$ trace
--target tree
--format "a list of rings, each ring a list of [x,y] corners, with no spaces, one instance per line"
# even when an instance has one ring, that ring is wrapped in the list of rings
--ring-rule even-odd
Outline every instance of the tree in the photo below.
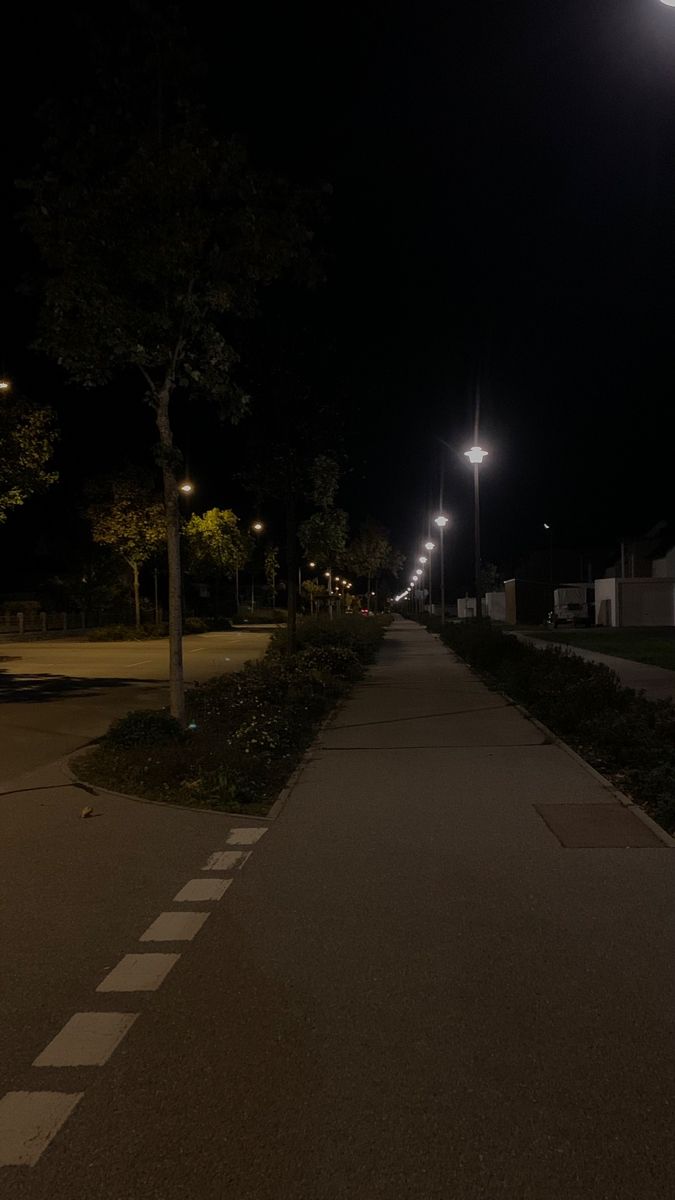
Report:
[[[30,495],[49,486],[58,479],[57,472],[47,469],[56,439],[53,412],[47,407],[41,407],[21,396],[16,396],[7,390],[0,393],[0,524],[6,520],[8,512],[22,505]]]
[[[310,604],[310,611],[312,616],[317,609],[320,601],[324,599],[327,595],[327,588],[311,580],[305,580],[302,584],[303,590],[309,598]]]
[[[269,547],[265,552],[265,575],[270,599],[271,607],[274,608],[276,601],[276,579],[279,569],[279,554],[278,547]]]
[[[327,565],[330,572],[329,583],[329,612],[332,617],[332,605],[330,597],[332,590],[332,575],[344,559],[348,532],[348,517],[345,511],[336,507],[335,501],[339,480],[339,468],[335,461],[324,455],[317,455],[310,470],[312,485],[312,497],[319,508],[299,528],[299,537],[306,555]]]
[[[376,583],[379,571],[392,568],[395,552],[389,540],[388,530],[369,517],[360,530],[358,535],[350,544],[346,552],[346,563],[357,575],[367,580],[367,609],[370,610],[370,605],[373,577]]]
[[[91,524],[94,541],[115,551],[131,568],[136,628],[141,625],[139,575],[141,566],[147,561],[164,541],[166,536],[166,524],[163,504],[152,488],[133,472],[93,487],[99,492],[99,499],[88,506],[87,514]]]
[[[244,566],[250,557],[252,548],[251,539],[240,530],[238,518],[232,510],[214,508],[201,515],[193,514],[186,525],[185,534],[190,561],[196,566],[200,566],[217,577],[228,577],[237,576],[238,571]]]
[[[73,381],[92,388],[136,372],[155,417],[159,440],[158,458],[163,474],[169,574],[170,689],[172,715],[184,722],[181,582],[177,478],[181,457],[175,444],[171,420],[172,401],[181,394],[192,402],[215,401],[223,417],[237,422],[249,402],[232,377],[237,355],[230,338],[234,320],[253,315],[258,291],[286,272],[301,277],[308,264],[311,238],[305,222],[309,197],[283,180],[251,167],[239,142],[214,138],[178,95],[170,96],[172,74],[156,63],[162,101],[152,115],[140,103],[133,119],[119,118],[107,95],[105,137],[100,137],[96,113],[88,112],[85,134],[56,139],[54,161],[28,185],[32,200],[25,220],[46,265],[38,345],[60,363]]]

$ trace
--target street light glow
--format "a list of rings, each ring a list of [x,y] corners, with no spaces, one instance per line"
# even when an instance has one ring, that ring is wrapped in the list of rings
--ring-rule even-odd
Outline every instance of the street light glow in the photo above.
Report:
[[[465,455],[472,464],[481,464],[483,460],[489,453],[478,446],[473,446],[470,450],[466,451]]]
[[[253,522],[252,529],[256,532],[261,532],[263,529],[263,524],[259,521]]]
[[[434,518],[434,523],[442,530],[449,524],[449,520],[445,515],[440,515]]]
[[[179,485],[179,490],[183,493],[187,495],[192,493],[194,489],[192,484],[188,481],[185,481]]]
[[[435,545],[432,541],[428,541],[424,544],[426,549],[429,551],[433,551],[435,549]]]
[[[310,569],[315,569],[316,567],[316,563],[314,562],[309,562],[308,565]]]
[[[426,564],[428,560],[426,556],[420,556],[418,561],[423,564]]]
[[[544,526],[545,530],[549,531],[551,527],[550,526],[548,523],[544,522]],[[675,5],[675,0],[673,0],[673,4]]]
[[[11,390],[11,381],[5,378],[0,379],[0,391],[7,391]]]

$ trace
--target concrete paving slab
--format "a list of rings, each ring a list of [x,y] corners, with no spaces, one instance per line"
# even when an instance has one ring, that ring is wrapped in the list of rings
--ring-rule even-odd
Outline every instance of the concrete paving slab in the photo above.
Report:
[[[641,822],[629,809],[597,804],[577,805],[551,805],[542,804],[534,807],[563,847],[570,848],[647,848],[664,850],[668,848],[650,828]]]

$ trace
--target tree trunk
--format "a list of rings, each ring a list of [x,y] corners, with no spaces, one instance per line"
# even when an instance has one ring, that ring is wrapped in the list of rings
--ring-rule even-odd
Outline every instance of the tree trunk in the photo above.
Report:
[[[139,629],[141,624],[140,603],[139,574],[139,570],[138,563],[134,562],[132,565],[134,601],[135,623],[137,629]]]
[[[180,522],[177,481],[175,472],[173,440],[169,415],[170,388],[167,384],[157,398],[156,417],[160,440],[165,505],[168,561],[169,655],[170,712],[183,726],[185,723],[185,705],[182,648],[182,587],[180,553]]]
[[[296,504],[292,478],[288,477],[287,482],[286,507],[286,542],[287,574],[287,653],[289,657],[295,653],[297,646],[297,592],[298,574]]]

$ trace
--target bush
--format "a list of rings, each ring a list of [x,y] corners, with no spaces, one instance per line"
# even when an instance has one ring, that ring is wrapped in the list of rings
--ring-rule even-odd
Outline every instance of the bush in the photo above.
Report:
[[[532,713],[579,751],[587,760],[648,808],[652,815],[670,830],[675,826],[675,705],[670,701],[651,702],[641,693],[622,687],[617,676],[603,664],[586,661],[565,648],[555,646],[542,650],[493,628],[488,621],[447,624],[440,635],[442,641],[473,666],[493,678],[498,687],[514,699],[522,701]]]
[[[316,618],[303,618],[298,620],[297,629],[297,644],[298,652],[307,648],[337,647],[352,651],[363,665],[373,662],[389,622],[388,618],[363,618],[359,616],[342,617],[331,619],[323,616]],[[279,629],[272,635],[268,653],[272,656],[279,656],[284,652],[287,645],[287,629]]]
[[[184,634],[197,634],[205,632],[210,628],[206,621],[198,617],[188,617],[184,619],[183,628]]]
[[[263,661],[248,663],[238,672],[215,678],[187,692],[186,705],[191,728],[187,735],[166,713],[135,712],[115,723],[98,745],[83,756],[80,771],[83,778],[106,787],[148,797],[251,813],[265,813],[314,735],[319,723],[351,683],[363,675],[363,659],[373,653],[383,634],[384,622],[349,620],[343,624],[359,627],[353,638],[361,653],[331,641],[331,635],[322,629],[315,645],[309,621],[302,649],[288,659],[282,655],[282,638]],[[340,622],[333,622],[332,636],[344,641],[345,632]]]
[[[131,641],[155,639],[166,637],[168,633],[168,628],[166,624],[160,626],[150,625],[145,625],[138,628],[134,626],[129,626],[117,624],[96,628],[87,632],[87,640],[95,642],[120,641]]]
[[[351,682],[355,682],[363,677],[364,669],[361,661],[354,651],[341,646],[310,646],[300,652],[295,660],[299,669],[322,674]]]
[[[120,748],[166,745],[183,741],[186,736],[179,722],[165,711],[145,710],[135,710],[114,721],[104,738],[108,744]]]

